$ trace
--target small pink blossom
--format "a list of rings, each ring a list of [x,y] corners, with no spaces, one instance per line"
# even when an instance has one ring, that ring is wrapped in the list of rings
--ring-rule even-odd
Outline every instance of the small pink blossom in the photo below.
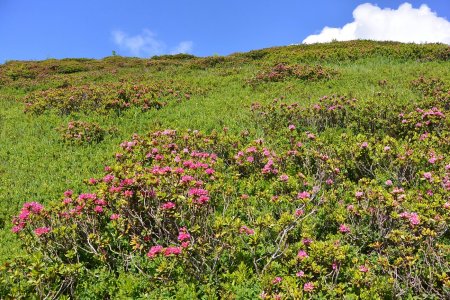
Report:
[[[394,183],[390,180],[386,180],[385,185],[388,186],[392,186],[393,184]]]
[[[252,235],[254,234],[254,230],[250,228],[246,227],[248,226],[242,225],[239,231],[242,235],[244,233],[248,235]]]
[[[293,125],[291,123],[288,127],[288,129],[291,131],[293,131],[297,128]]]
[[[391,150],[392,149],[388,146],[385,146],[384,149],[385,152],[387,152]]]
[[[300,199],[309,199],[310,197],[310,193],[306,191],[305,191],[298,193],[297,198]]]
[[[339,228],[339,231],[342,233],[348,233],[350,232],[350,228],[346,225],[345,224],[341,224]]]
[[[409,218],[410,224],[413,226],[418,225],[420,223],[420,219],[417,213],[410,213]]]
[[[283,174],[281,176],[280,174],[279,180],[283,182],[284,182],[288,181],[289,177],[287,176],[289,175]]]
[[[189,240],[191,236],[190,235],[187,231],[188,230],[184,227],[183,227],[181,228],[180,228],[178,236],[178,240],[181,241]]]
[[[148,257],[150,258],[154,258],[157,254],[162,253],[162,252],[164,249],[162,246],[158,245],[154,246],[152,246],[147,254]]]
[[[205,171],[206,174],[211,175],[215,173],[215,170],[211,168],[207,168]]]
[[[46,234],[51,231],[51,229],[47,227],[39,227],[41,228],[36,228],[34,231],[34,233],[38,236],[42,236],[40,235]]]
[[[430,172],[425,172],[423,175],[424,178],[431,182],[432,182],[432,173]]]
[[[312,292],[314,289],[314,283],[310,282],[308,282],[304,284],[303,290],[306,292]]]
[[[368,267],[364,265],[360,265],[358,269],[359,269],[360,272],[367,273],[368,271]]]
[[[304,275],[304,271],[301,271],[301,270],[297,272],[296,275],[298,277],[303,277]]]
[[[298,254],[297,255],[298,258],[302,260],[307,258],[308,256],[307,252],[304,250],[299,250]]]
[[[94,211],[97,213],[102,213],[103,211],[103,207],[98,205],[99,206],[95,206]]]
[[[363,143],[362,142],[360,146],[363,150],[364,149],[368,147],[368,142],[364,142]]]
[[[64,192],[64,196],[67,197],[71,197],[73,195],[73,191],[71,190],[67,190]]]
[[[132,190],[125,190],[127,191],[123,191],[125,192],[123,193],[126,198],[131,198],[133,195],[134,194]]]
[[[443,204],[443,208],[446,209],[450,209],[450,202],[447,202]]]
[[[359,199],[363,197],[362,196],[365,194],[361,191],[357,191],[356,193],[355,191],[355,197]]]
[[[253,163],[254,161],[254,157],[252,156],[248,156],[246,160],[248,161],[246,162]]]
[[[110,216],[110,220],[116,220],[120,218],[120,214],[113,214]]]
[[[161,205],[161,207],[163,210],[167,210],[175,208],[176,204],[175,206],[175,203],[168,201],[170,202],[167,202]]]
[[[296,217],[302,216],[304,214],[304,210],[300,209],[296,209],[295,214]]]
[[[272,280],[272,284],[280,284],[278,283],[282,282],[282,278],[280,277],[276,277]]]
[[[166,256],[175,255],[179,255],[181,252],[181,248],[177,247],[169,247],[165,249],[164,254]]]

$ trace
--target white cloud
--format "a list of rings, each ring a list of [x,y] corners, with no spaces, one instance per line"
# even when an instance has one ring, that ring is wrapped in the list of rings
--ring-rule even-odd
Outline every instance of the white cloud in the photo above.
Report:
[[[192,51],[193,47],[193,42],[191,41],[181,41],[171,52],[171,54],[189,53]]]
[[[353,12],[354,21],[345,25],[341,28],[336,28],[324,27],[320,34],[309,36],[302,42],[307,44],[314,43],[328,42],[334,39],[340,41],[362,39],[423,43],[424,42],[438,42],[450,44],[450,22],[439,16],[424,4],[418,8],[414,8],[408,3],[401,4],[397,9],[381,8],[370,3],[358,5]]]
[[[113,42],[120,47],[120,49],[127,51],[131,55],[141,57],[146,57],[155,55],[159,55],[163,54],[168,53],[166,44],[161,40],[157,38],[156,34],[146,28],[139,34],[131,36],[128,34],[120,30],[112,32]],[[179,53],[187,53],[192,51],[193,45],[193,41],[182,41],[170,52],[174,54]]]

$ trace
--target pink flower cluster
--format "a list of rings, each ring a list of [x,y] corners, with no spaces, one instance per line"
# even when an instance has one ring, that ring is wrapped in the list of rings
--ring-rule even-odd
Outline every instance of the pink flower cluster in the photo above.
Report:
[[[401,218],[408,219],[410,223],[411,226],[413,227],[419,224],[420,224],[420,218],[417,213],[414,213],[404,212],[399,215]]]
[[[203,204],[209,201],[209,193],[207,190],[200,188],[192,188],[188,191],[188,195],[193,198],[192,199],[193,203],[202,204]]]
[[[42,211],[44,207],[40,203],[36,202],[26,202],[28,203],[24,203],[22,208],[18,216],[17,216],[13,219],[13,223],[14,225],[12,229],[12,232],[17,233],[24,229],[26,225],[26,222],[29,220],[30,216],[34,214],[37,215],[41,214]]]
[[[167,256],[171,256],[173,255],[175,256],[181,254],[181,248],[179,247],[170,247],[164,248],[164,247],[160,245],[155,245],[157,246],[152,246],[147,254],[147,257],[151,258],[155,258],[158,254],[162,254],[167,257]]]
[[[239,233],[242,234],[252,235],[254,234],[254,230],[244,225],[240,227]]]

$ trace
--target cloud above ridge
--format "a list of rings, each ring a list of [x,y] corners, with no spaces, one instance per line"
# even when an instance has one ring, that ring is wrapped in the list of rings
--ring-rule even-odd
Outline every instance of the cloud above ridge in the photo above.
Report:
[[[356,7],[353,12],[353,22],[348,23],[341,28],[324,27],[319,34],[311,35],[302,41],[307,44],[329,42],[333,40],[344,41],[349,40],[364,39],[384,41],[415,42],[415,43],[436,42],[450,44],[450,22],[444,18],[440,17],[425,4],[423,4],[418,8],[414,8],[410,3],[403,3],[397,9],[381,8],[370,3],[365,3]]]
[[[130,55],[140,57],[149,57],[154,55],[158,55],[170,53],[173,54],[184,53],[188,53],[192,52],[193,46],[193,41],[183,41],[174,47],[169,49],[165,42],[157,38],[157,35],[149,29],[144,29],[140,34],[134,35],[129,35],[128,33],[118,30],[112,32],[112,37],[115,44],[122,50],[126,51]]]

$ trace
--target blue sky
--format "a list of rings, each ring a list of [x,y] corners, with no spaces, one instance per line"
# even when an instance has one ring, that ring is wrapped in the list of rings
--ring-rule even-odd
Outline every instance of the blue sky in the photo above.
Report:
[[[147,57],[157,54],[187,52],[200,56],[219,54],[223,55],[267,47],[300,43],[311,35],[322,33],[320,36],[312,37],[305,41],[321,41],[336,35],[336,39],[370,38],[376,28],[383,34],[395,27],[390,20],[402,20],[393,14],[382,22],[386,28],[380,28],[380,19],[371,19],[374,14],[382,18],[389,14],[384,8],[398,9],[404,1],[334,1],[316,0],[312,1],[274,0],[249,1],[241,0],[200,0],[123,1],[83,0],[74,1],[64,0],[0,0],[0,62],[15,59],[37,59],[75,57],[100,58],[111,55],[113,50],[122,55]],[[450,37],[449,26],[450,0],[426,0],[424,1],[407,1],[412,5],[404,10],[406,16],[411,12],[417,11],[420,16],[429,14],[428,26],[420,26],[434,32],[439,26],[443,42]],[[373,4],[359,8],[356,20],[352,14],[359,5],[368,2]],[[426,4],[430,10],[418,10],[421,4]],[[321,31],[325,26],[337,29]],[[430,32],[423,32],[424,36],[430,36]],[[415,16],[411,15],[410,20],[417,20]],[[395,29],[394,40],[399,30]],[[353,22],[353,26],[342,27]],[[380,39],[387,39],[382,34]],[[408,30],[405,34],[415,30]]]

